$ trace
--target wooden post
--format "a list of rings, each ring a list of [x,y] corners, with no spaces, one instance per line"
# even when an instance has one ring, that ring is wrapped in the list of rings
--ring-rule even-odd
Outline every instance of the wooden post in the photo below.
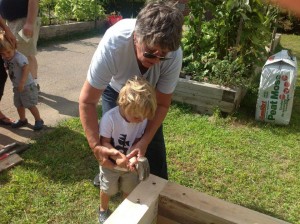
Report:
[[[133,224],[149,224],[156,223],[157,215],[158,201],[158,197],[160,193],[163,189],[167,183],[167,180],[158,177],[151,174],[146,181],[142,181],[131,193],[118,207],[113,213],[106,221],[105,224],[116,224],[120,223]]]

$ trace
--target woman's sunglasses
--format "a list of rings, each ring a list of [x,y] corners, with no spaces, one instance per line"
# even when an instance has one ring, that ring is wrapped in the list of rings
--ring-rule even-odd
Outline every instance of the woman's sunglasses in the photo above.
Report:
[[[145,51],[143,54],[144,57],[147,58],[152,59],[157,58],[161,61],[163,61],[168,60],[173,58],[169,57],[164,57],[153,54]]]

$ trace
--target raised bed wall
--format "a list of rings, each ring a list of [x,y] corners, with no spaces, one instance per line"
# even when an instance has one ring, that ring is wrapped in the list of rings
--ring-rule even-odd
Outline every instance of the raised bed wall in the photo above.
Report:
[[[179,78],[178,83],[174,92],[172,100],[177,102],[186,103],[193,106],[196,111],[203,114],[213,114],[214,110],[218,108],[223,112],[227,113],[231,113],[235,111],[239,106],[241,101],[245,94],[245,90],[239,88],[233,89],[224,87],[217,85],[206,83],[200,82]]]
[[[175,183],[171,183],[166,180],[153,175],[151,175],[147,180],[140,183],[133,191],[119,206],[106,221],[105,224],[114,224],[118,223],[135,224],[221,224],[287,224],[287,222],[258,212],[208,195]]]
[[[70,35],[78,33],[82,33],[90,31],[95,29],[99,29],[99,31],[104,28],[105,24],[105,20],[97,20],[99,21],[81,22],[77,22],[65,24],[57,25],[43,26],[40,28],[39,39],[43,40],[48,39],[53,39],[57,37],[61,37]]]

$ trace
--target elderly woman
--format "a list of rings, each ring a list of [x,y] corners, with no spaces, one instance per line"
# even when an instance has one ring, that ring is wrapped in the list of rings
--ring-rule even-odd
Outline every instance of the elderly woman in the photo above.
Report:
[[[171,102],[172,94],[176,86],[182,65],[182,51],[180,47],[182,34],[183,16],[179,9],[171,3],[161,1],[157,3],[150,2],[141,10],[136,19],[125,19],[121,20],[107,30],[100,42],[98,47],[93,57],[88,71],[87,78],[82,88],[79,100],[79,105],[80,117],[89,145],[100,164],[105,167],[113,168],[114,164],[109,159],[109,155],[116,155],[118,152],[110,150],[100,145],[99,139],[98,120],[96,107],[102,94],[102,112],[104,113],[116,106],[116,101],[120,90],[127,80],[136,75],[145,77],[156,89],[157,105],[157,109],[154,119],[149,122],[142,138],[132,147],[133,151],[129,154],[128,158],[135,156],[139,157],[145,155],[149,161],[151,173],[166,179],[168,178],[167,172],[166,153],[162,128],[162,123],[167,114]]]
[[[108,168],[112,168],[115,166],[108,157],[119,154],[118,150],[109,149],[101,145],[99,140],[98,119],[96,107],[102,94],[102,110],[103,114],[115,106],[119,92],[126,82],[129,79],[136,75],[146,78],[156,90],[157,108],[154,118],[149,122],[141,139],[131,147],[133,151],[128,155],[128,159],[134,156],[140,157],[145,155],[149,161],[151,173],[166,179],[168,178],[165,146],[162,128],[162,123],[166,116],[171,102],[172,94],[176,86],[181,69],[182,63],[182,51],[180,47],[182,34],[183,16],[179,9],[173,3],[160,1],[156,3],[152,2],[148,3],[139,13],[136,19],[125,19],[121,20],[107,30],[100,42],[96,51],[93,57],[88,71],[87,78],[82,88],[79,100],[79,106],[80,118],[90,147],[101,166]],[[94,180],[99,181],[99,176]]]

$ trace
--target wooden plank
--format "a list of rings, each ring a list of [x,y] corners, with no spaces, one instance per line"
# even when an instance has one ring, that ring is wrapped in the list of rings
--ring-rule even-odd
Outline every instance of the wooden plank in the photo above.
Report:
[[[191,80],[183,79],[184,78],[179,78],[179,80],[178,84],[180,84],[184,85],[186,83],[191,83],[197,86],[197,85],[210,88],[225,90],[231,90],[231,88],[226,87],[218,85],[208,83],[204,82],[200,82]]]
[[[231,224],[235,223],[252,224],[286,224],[287,222],[277,219],[232,203],[207,195],[174,183],[168,183],[159,196],[158,208],[159,214],[169,219],[174,220],[182,224]]]
[[[12,154],[12,155],[2,160],[0,160],[0,172],[1,172],[14,166],[22,162],[24,160],[17,154]]]
[[[222,97],[222,101],[231,102],[229,103],[234,103],[236,97],[236,93],[238,92],[234,91],[224,90],[223,93]]]
[[[206,105],[210,105],[214,107],[218,106],[226,108],[232,108],[234,107],[234,103],[232,103],[220,100],[213,99],[209,98],[197,97],[190,95],[179,95],[175,94],[174,96],[173,94],[173,100],[179,100],[186,101],[195,105],[203,106]]]
[[[211,100],[220,101],[222,100],[222,96],[210,95],[206,93],[198,92],[194,92],[198,90],[194,90],[188,89],[190,90],[176,90],[173,94],[173,96],[190,97],[197,99],[204,99]]]
[[[217,107],[223,112],[230,113],[234,112],[237,107],[240,103],[241,99],[244,97],[245,93],[241,88],[237,88],[233,89],[217,85],[212,84],[193,81],[180,78],[175,90],[173,94],[172,100],[178,102],[186,103],[195,106],[196,111],[202,113],[208,114],[212,114],[215,108]]]
[[[210,108],[206,107],[196,106],[194,110],[201,114],[212,115],[213,115],[214,111],[214,108]]]
[[[197,107],[207,108],[209,111],[213,111],[216,107],[220,108],[220,110],[224,112],[229,113],[233,112],[235,108],[235,104],[233,103],[229,103],[224,101],[211,99],[209,98],[198,98],[191,96],[183,96],[175,94],[172,98],[174,102],[179,102],[188,104],[193,105]]]
[[[114,224],[118,223],[135,224],[139,223],[140,224],[146,224],[156,223],[157,215],[158,200],[158,196],[167,183],[167,180],[158,177],[151,174],[148,179],[140,183],[122,203],[118,207],[111,215],[106,221],[105,224]]]
[[[247,89],[245,88],[238,88],[237,91],[236,96],[234,101],[235,105],[236,110],[238,107],[239,107],[242,100],[245,96],[247,92]]]
[[[231,102],[233,102],[235,97],[236,93],[240,88],[230,88],[212,84],[200,82],[189,80],[183,79],[179,79],[179,83],[178,81],[175,91],[176,92],[184,92],[190,94],[194,94],[222,100],[222,99]]]
[[[206,91],[202,88],[200,87],[197,89],[191,88],[194,86],[190,85],[192,86],[182,88],[179,86],[175,88],[174,94],[177,94],[187,96],[196,96],[204,98],[209,98],[213,99],[222,100],[223,92],[223,90],[219,90],[211,89]],[[215,91],[210,91],[213,90]]]
[[[222,99],[223,93],[223,89],[219,88],[218,86],[204,85],[200,83],[193,81],[179,81],[176,87],[175,92],[191,94],[199,95],[200,96],[213,98],[218,99]]]
[[[158,214],[157,217],[157,223],[155,224],[181,224],[177,222],[178,221],[172,220],[170,219]]]

